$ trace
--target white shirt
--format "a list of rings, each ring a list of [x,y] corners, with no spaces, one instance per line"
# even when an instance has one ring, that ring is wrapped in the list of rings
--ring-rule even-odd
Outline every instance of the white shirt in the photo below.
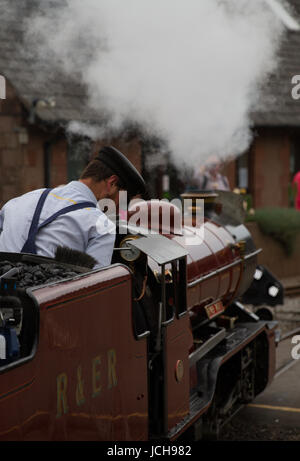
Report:
[[[103,267],[110,264],[115,240],[115,226],[98,207],[80,209],[60,216],[39,231],[35,241],[37,254],[52,258],[54,257],[57,246],[63,246],[84,252],[95,258],[98,262],[95,268]],[[30,226],[38,201],[44,189],[39,189],[25,194],[6,203],[0,212],[0,252],[20,252],[27,240]],[[97,204],[97,200],[90,188],[80,181],[73,181],[68,184],[53,189],[47,197],[38,223],[41,224],[49,217],[59,210],[75,203],[88,201]]]

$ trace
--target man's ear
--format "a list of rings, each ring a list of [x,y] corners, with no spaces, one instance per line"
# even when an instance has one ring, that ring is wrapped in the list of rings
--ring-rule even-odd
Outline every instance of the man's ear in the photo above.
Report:
[[[117,186],[118,182],[118,176],[114,175],[110,176],[107,180],[107,182],[110,187]]]

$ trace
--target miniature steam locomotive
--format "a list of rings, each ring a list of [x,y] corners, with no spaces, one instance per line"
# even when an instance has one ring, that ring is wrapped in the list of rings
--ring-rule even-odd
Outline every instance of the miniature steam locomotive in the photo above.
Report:
[[[195,231],[193,224],[193,206],[190,212],[190,225],[185,224],[179,232],[173,227],[167,236],[162,232],[159,221],[155,232],[147,233],[119,221],[118,227],[126,231],[117,233],[115,249],[111,266],[98,270],[63,263],[47,258],[25,254],[0,253],[0,434],[0,440],[90,440],[117,441],[176,440],[184,436],[196,440],[217,435],[224,424],[245,404],[249,402],[271,382],[275,370],[276,322],[262,320],[243,306],[241,299],[251,285],[257,264],[257,253],[250,234],[236,213],[237,207],[230,207],[231,200],[224,200],[225,195],[209,194],[205,198],[204,241],[195,245],[189,238]],[[144,211],[151,214],[151,202],[143,202]],[[162,203],[161,208],[174,210],[169,203]]]

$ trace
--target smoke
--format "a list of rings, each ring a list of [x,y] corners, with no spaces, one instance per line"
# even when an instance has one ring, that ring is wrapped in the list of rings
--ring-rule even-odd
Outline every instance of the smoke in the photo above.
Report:
[[[239,154],[247,149],[252,138],[250,112],[259,109],[261,88],[276,65],[276,57],[282,30],[281,25],[263,0],[169,0],[66,0],[51,8],[44,6],[27,21],[27,33],[25,43],[38,56],[46,58],[53,68],[58,68],[87,86],[88,97],[86,103],[91,109],[106,119],[105,129],[109,131],[120,130],[125,123],[139,124],[147,132],[165,140],[177,161],[183,160],[198,164],[214,153],[223,157]],[[71,128],[91,136],[96,134],[95,128],[73,121]]]
[[[107,133],[106,129],[100,126],[94,125],[88,123],[84,123],[76,121],[72,121],[67,124],[67,133],[72,136],[73,135],[81,136],[83,137],[87,137],[94,141],[96,141],[106,136],[108,134]]]

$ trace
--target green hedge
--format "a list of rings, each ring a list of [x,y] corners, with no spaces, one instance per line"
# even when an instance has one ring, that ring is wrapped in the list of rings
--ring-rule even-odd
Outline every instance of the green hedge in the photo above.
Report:
[[[259,209],[256,209],[253,215],[248,215],[247,221],[255,221],[263,233],[272,237],[282,245],[287,255],[289,256],[293,253],[297,236],[300,232],[300,212],[292,208],[263,208]]]

